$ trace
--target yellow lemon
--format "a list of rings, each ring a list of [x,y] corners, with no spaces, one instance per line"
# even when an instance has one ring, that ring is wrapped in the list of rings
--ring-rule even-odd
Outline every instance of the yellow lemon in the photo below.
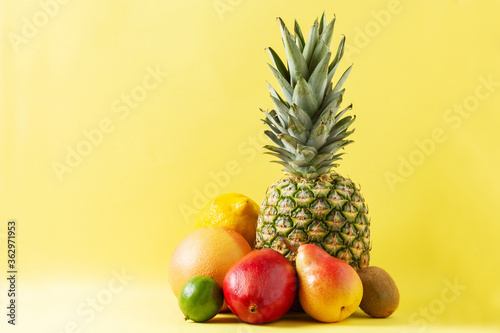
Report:
[[[210,202],[201,210],[197,216],[195,228],[210,226],[224,226],[233,229],[244,237],[253,249],[256,236],[256,227],[259,211],[259,206],[251,199],[242,194],[234,193],[230,193],[221,195]]]

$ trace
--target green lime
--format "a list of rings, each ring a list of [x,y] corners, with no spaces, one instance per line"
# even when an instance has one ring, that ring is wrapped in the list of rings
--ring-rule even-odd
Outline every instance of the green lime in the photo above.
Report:
[[[196,322],[204,322],[214,317],[222,308],[224,300],[222,288],[212,277],[200,276],[196,276],[187,281],[181,288],[178,298],[178,303],[181,310],[185,316],[185,320],[191,319]]]

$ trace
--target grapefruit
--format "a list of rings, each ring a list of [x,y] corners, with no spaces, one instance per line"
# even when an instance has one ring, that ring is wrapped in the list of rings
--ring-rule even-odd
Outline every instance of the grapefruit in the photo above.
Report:
[[[221,226],[211,226],[198,228],[190,233],[178,244],[173,253],[169,263],[168,276],[168,280],[172,290],[177,298],[182,287],[187,281],[193,277],[201,275],[211,277],[222,286],[226,273],[235,262],[251,251],[250,246],[243,236],[232,229]],[[224,303],[222,311],[228,311],[227,304]]]

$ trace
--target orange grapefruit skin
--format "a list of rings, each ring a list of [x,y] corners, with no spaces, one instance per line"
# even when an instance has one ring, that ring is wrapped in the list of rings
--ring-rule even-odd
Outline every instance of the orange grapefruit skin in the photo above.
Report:
[[[192,277],[202,275],[211,277],[222,286],[226,274],[233,264],[252,250],[245,238],[235,231],[229,228],[221,226],[211,226],[198,228],[189,234],[178,244],[173,253],[169,263],[168,274],[168,280],[172,290],[177,298],[184,283]],[[225,302],[221,311],[229,310]]]

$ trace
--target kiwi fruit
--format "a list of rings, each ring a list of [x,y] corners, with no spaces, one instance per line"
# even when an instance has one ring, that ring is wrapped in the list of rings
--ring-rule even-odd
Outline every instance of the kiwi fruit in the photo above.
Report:
[[[386,318],[396,311],[400,298],[399,291],[394,281],[386,271],[376,266],[370,266],[357,271],[360,277],[363,285],[363,296],[360,305],[361,309],[367,314],[376,318]]]

